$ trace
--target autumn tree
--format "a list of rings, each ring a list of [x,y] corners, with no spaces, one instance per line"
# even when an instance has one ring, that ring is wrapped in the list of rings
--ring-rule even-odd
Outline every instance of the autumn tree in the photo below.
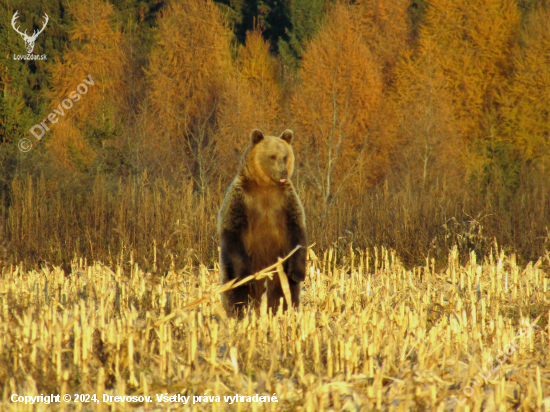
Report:
[[[509,63],[510,48],[518,27],[520,16],[514,0],[434,0],[429,3],[425,18],[425,25],[420,29],[419,49],[419,60],[425,62],[431,58],[445,79],[444,87],[452,98],[453,110],[466,139],[471,143],[478,144],[480,139],[484,139],[488,129],[486,114],[491,111],[495,96],[500,84],[504,81]]]
[[[503,124],[502,138],[511,143],[520,156],[522,161],[528,163],[541,163],[548,167],[550,159],[550,9],[540,7],[530,12],[521,35],[520,45],[514,55],[514,72],[510,82],[510,88],[503,93],[500,99],[502,104]]]
[[[74,20],[74,27],[70,32],[71,47],[64,53],[61,59],[52,66],[52,88],[48,95],[52,101],[51,109],[58,111],[56,124],[51,124],[52,136],[47,142],[48,147],[59,163],[70,169],[83,170],[91,165],[97,153],[103,146],[105,141],[113,138],[117,130],[121,104],[127,93],[123,70],[125,57],[122,47],[122,35],[115,22],[113,6],[102,0],[84,0],[69,5],[68,11]],[[83,92],[77,100],[72,97],[80,84]]]
[[[383,85],[380,65],[376,63],[359,30],[359,20],[350,5],[338,4],[333,9],[315,38],[306,45],[300,72],[300,83],[295,92],[291,110],[297,130],[297,147],[302,168],[308,179],[320,193],[325,210],[329,209],[334,200],[350,183],[353,177],[360,173],[364,185],[372,184],[381,173],[380,166],[384,161],[389,142],[383,138],[377,126],[381,120],[383,96]]]
[[[220,103],[232,72],[230,49],[231,33],[227,27],[218,8],[212,1],[186,0],[168,6],[161,15],[155,44],[152,50],[148,75],[150,90],[149,99],[143,116],[148,132],[146,150],[150,166],[165,176],[176,173],[182,173],[191,177],[197,189],[202,193],[207,189],[210,177],[219,166],[216,162],[217,152],[215,134]]]
[[[492,137],[498,108],[495,104],[495,99],[505,81],[510,65],[509,54],[519,22],[519,15],[514,2],[510,0],[482,0],[468,1],[434,0],[428,3],[424,23],[419,31],[418,48],[396,65],[396,81],[394,89],[400,117],[398,139],[400,143],[395,158],[399,168],[406,169],[414,181],[420,182],[423,188],[433,179],[445,176],[459,184],[469,172],[477,173],[484,168],[484,147]]]
[[[285,116],[283,108],[283,98],[279,79],[280,75],[275,59],[271,54],[268,42],[264,40],[259,30],[247,32],[246,44],[239,47],[235,64],[235,76],[226,94],[220,117],[219,140],[220,155],[225,159],[223,172],[232,178],[236,170],[238,164],[237,160],[246,146],[248,145],[250,132],[256,127],[268,134],[276,134],[284,130],[283,120]]]
[[[411,0],[359,0],[355,3],[360,17],[360,30],[363,35],[363,39],[373,54],[379,59],[383,66],[385,80],[387,84],[391,84],[393,80],[393,71],[395,66],[401,57],[409,49],[408,42],[411,37],[411,30],[409,19],[408,10],[411,4]]]
[[[396,67],[396,83],[392,89],[392,93],[397,109],[397,128],[395,137],[398,143],[392,157],[392,170],[395,176],[403,182],[411,182],[413,186],[424,189],[430,186],[438,179],[445,178],[448,183],[461,183],[464,175],[467,150],[464,143],[463,132],[457,124],[451,96],[446,88],[446,79],[436,62],[435,51],[427,45],[421,62],[415,59],[409,53]]]

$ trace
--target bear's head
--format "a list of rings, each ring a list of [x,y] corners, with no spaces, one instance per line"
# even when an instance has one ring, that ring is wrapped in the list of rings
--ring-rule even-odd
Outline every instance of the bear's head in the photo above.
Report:
[[[245,172],[248,176],[262,186],[284,185],[288,182],[292,175],[294,167],[294,156],[291,144],[293,136],[293,132],[289,130],[284,131],[280,137],[265,136],[260,130],[254,129],[251,134],[251,143],[247,150],[243,159]]]

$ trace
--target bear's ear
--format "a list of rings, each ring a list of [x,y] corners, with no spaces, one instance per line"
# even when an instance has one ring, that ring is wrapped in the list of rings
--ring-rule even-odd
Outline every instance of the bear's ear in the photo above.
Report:
[[[254,129],[251,134],[251,140],[252,144],[256,144],[262,140],[264,139],[264,137],[263,132],[257,129]]]
[[[280,138],[284,140],[289,144],[291,144],[293,137],[293,131],[289,129],[288,129],[284,131],[280,137]]]

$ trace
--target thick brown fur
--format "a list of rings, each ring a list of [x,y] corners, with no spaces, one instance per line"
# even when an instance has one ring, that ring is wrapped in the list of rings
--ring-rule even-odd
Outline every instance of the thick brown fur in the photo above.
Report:
[[[251,143],[243,155],[239,171],[227,192],[218,216],[218,230],[221,242],[220,269],[220,280],[222,285],[234,279],[242,279],[259,271],[277,262],[277,257],[284,257],[298,245],[303,246],[284,262],[283,268],[288,278],[293,306],[299,307],[301,282],[305,279],[307,240],[303,207],[290,179],[294,168],[294,156],[291,145],[293,134],[289,129],[279,137],[265,137],[261,131],[255,129],[251,135]],[[222,295],[223,306],[230,315],[242,315],[245,307],[249,304],[258,307],[265,289],[265,280],[249,282]],[[272,280],[267,280],[267,304],[274,312],[278,309],[279,301],[283,294],[278,275],[274,275]],[[288,309],[285,301],[283,310]]]

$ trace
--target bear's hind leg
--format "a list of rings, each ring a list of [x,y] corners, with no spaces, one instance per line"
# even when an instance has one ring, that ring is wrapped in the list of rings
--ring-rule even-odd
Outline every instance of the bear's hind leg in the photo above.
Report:
[[[300,305],[301,282],[296,282],[292,279],[290,278],[288,279],[289,283],[289,286],[291,294],[292,303],[295,308],[298,308]]]
[[[284,301],[284,296],[277,273],[272,280],[268,279],[267,292],[267,302],[268,310],[271,309],[273,314],[277,312],[280,302],[280,298],[283,298],[283,303]],[[286,309],[286,302],[284,305],[283,309]]]
[[[286,311],[288,308],[287,304],[279,279],[278,275],[272,280],[268,280],[268,288],[267,292],[268,304],[268,308],[271,308],[273,313],[275,314],[279,308],[280,298],[283,298],[283,311]],[[294,308],[298,308],[300,304],[300,300],[301,282],[296,282],[290,278],[288,278],[290,292],[291,296],[292,304]]]
[[[244,315],[245,310],[249,303],[250,286],[246,284],[238,287],[230,290],[222,294],[222,303],[225,310],[232,316],[237,316],[240,320]]]

